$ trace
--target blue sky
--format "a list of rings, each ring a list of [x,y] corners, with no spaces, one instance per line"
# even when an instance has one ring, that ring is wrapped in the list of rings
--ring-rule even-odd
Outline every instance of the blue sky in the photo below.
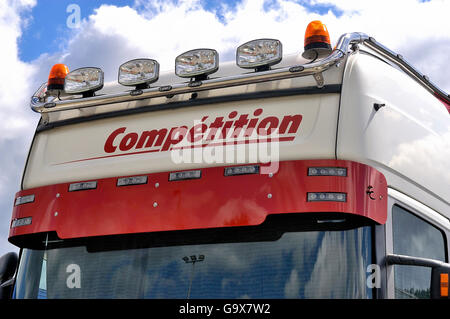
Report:
[[[112,1],[92,0],[40,0],[31,10],[22,16],[26,21],[26,25],[21,36],[18,40],[19,50],[19,58],[23,61],[30,62],[36,59],[43,53],[52,54],[62,50],[66,43],[67,39],[71,36],[72,32],[66,25],[67,18],[73,11],[67,9],[70,4],[76,4],[80,7],[81,19],[87,19],[90,15],[96,13],[93,11],[103,4],[115,5],[119,7],[128,6],[140,10],[143,6],[133,0],[116,0]],[[224,4],[228,10],[236,10],[236,6],[242,2],[241,0],[230,0],[226,1],[214,0],[209,1],[203,0],[200,2],[204,9],[213,12],[217,16],[220,21],[224,22]],[[342,14],[342,10],[331,4],[324,4],[320,3],[312,4],[308,1],[302,0],[295,2],[303,5],[310,12],[324,14],[330,10],[338,17]],[[280,6],[277,1],[272,0],[265,1],[263,6],[265,10],[276,9]]]
[[[94,13],[94,9],[98,8],[102,4],[110,4],[120,6],[133,5],[134,1],[122,0],[111,1],[89,0],[41,0],[28,12],[24,14],[24,18],[28,19],[26,27],[18,41],[19,49],[19,57],[22,61],[29,62],[37,58],[44,53],[54,53],[60,51],[65,42],[72,32],[66,25],[67,16],[74,11],[67,12],[67,9],[70,4],[76,4],[80,6],[81,19],[85,18]]]
[[[14,194],[19,190],[22,171],[39,116],[28,108],[30,97],[40,84],[46,81],[51,65],[62,62],[67,64],[70,69],[86,66],[99,66],[105,71],[105,80],[111,81],[116,79],[118,65],[135,57],[152,57],[160,62],[162,70],[172,69],[174,59],[178,54],[197,47],[212,47],[221,53],[221,61],[234,60],[235,47],[254,38],[269,37],[279,39],[283,44],[284,53],[301,53],[303,46],[304,31],[309,21],[320,19],[328,26],[333,46],[341,34],[348,32],[364,32],[403,56],[445,91],[450,92],[450,67],[448,63],[450,48],[450,23],[448,17],[450,10],[450,0],[397,0],[362,1],[358,0],[233,0],[226,1],[212,0],[123,0],[111,1],[89,0],[0,0],[0,32],[2,39],[2,49],[0,53],[0,67],[4,76],[0,77],[0,117],[4,121],[0,127],[0,220],[0,255],[16,248],[7,242]],[[67,21],[71,13],[66,10],[71,3],[80,7],[81,24],[74,28],[68,26]]]

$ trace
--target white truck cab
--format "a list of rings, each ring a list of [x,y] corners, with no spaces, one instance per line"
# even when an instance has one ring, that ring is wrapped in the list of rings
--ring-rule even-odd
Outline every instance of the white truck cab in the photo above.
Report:
[[[450,167],[448,159],[450,144],[450,97],[401,57],[364,33],[345,33],[331,50],[327,28],[316,20],[307,27],[304,54],[282,56],[282,44],[276,39],[256,39],[238,47],[235,62],[218,63],[218,52],[212,49],[190,50],[177,57],[175,72],[160,73],[158,61],[150,59],[130,60],[119,67],[118,83],[103,83],[103,71],[97,68],[83,68],[70,72],[65,65],[55,65],[48,80],[31,99],[32,110],[41,114],[13,209],[9,241],[21,248],[17,272],[2,278],[5,294],[14,298],[424,298],[448,298],[450,214]],[[15,266],[9,254],[5,261]]]

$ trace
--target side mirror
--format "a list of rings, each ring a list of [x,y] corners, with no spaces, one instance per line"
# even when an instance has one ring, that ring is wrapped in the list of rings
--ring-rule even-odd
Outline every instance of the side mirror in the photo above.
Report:
[[[17,267],[18,261],[18,257],[16,253],[10,252],[0,257],[0,299],[9,299],[11,296],[14,280],[14,275]]]
[[[436,260],[424,258],[415,257],[400,255],[393,254],[386,256],[386,261],[388,265],[403,265],[416,266],[427,267],[432,268],[432,271],[430,285],[430,293],[432,299],[449,299],[449,286],[450,268],[450,264],[446,263]]]
[[[449,286],[450,268],[450,264],[439,267],[433,267],[432,271],[431,282],[431,298],[436,299],[449,299]]]

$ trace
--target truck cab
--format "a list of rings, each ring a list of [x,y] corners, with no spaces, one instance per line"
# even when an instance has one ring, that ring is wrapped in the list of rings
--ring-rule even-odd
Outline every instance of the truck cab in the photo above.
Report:
[[[282,55],[282,43],[274,39],[257,39],[237,47],[236,62],[218,63],[218,52],[212,49],[189,50],[177,57],[175,72],[159,73],[159,63],[151,59],[130,60],[119,67],[119,83],[103,83],[103,71],[94,67],[70,71],[59,64],[31,100],[31,109],[41,114],[12,212],[9,241],[21,249],[16,273],[5,278],[13,298],[200,298],[205,299],[257,298],[448,298],[450,208],[448,151],[450,138],[450,97],[399,55],[363,33],[342,34],[333,50],[325,26],[316,20],[307,27],[304,54]]]

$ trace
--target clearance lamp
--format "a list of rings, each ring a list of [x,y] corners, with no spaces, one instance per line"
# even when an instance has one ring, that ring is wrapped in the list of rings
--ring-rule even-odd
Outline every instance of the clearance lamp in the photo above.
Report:
[[[327,28],[320,20],[316,20],[309,23],[306,30],[305,34],[304,45],[304,51],[302,55],[305,58],[311,60],[315,60],[329,55],[332,51],[329,34]]]

